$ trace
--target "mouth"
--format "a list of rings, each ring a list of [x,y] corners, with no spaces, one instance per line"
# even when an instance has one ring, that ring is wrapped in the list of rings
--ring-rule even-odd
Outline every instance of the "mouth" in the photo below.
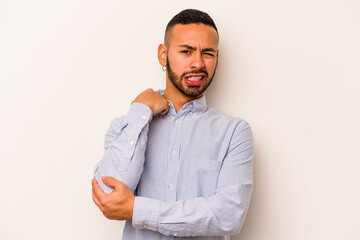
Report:
[[[193,86],[197,86],[202,85],[200,84],[204,81],[205,77],[204,75],[187,75],[189,76],[185,76],[185,81],[188,85]]]

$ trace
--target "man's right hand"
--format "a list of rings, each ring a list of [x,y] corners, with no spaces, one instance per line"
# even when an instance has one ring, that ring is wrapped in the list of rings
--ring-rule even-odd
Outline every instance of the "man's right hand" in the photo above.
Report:
[[[169,107],[167,100],[159,93],[150,88],[149,88],[138,95],[132,103],[141,103],[147,105],[152,111],[154,116],[158,114],[161,115],[167,114]]]

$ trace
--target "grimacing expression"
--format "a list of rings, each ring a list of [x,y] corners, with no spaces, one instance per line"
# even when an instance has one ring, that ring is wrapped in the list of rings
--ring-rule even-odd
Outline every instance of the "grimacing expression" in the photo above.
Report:
[[[166,59],[167,75],[170,82],[184,95],[188,97],[195,98],[200,97],[211,83],[215,75],[217,65],[218,53],[217,47],[218,43],[218,36],[216,30],[209,26],[202,24],[186,24],[188,25],[177,24],[171,29],[170,40],[167,46],[168,50]]]
[[[216,71],[216,68],[214,71],[209,80],[205,81],[207,83],[203,85],[194,85],[192,84],[186,87],[184,87],[182,83],[184,80],[186,76],[190,76],[193,74],[201,74],[201,78],[209,78],[209,76],[206,70],[205,69],[193,70],[188,72],[184,72],[181,76],[176,75],[172,70],[168,58],[166,64],[166,65],[168,77],[169,79],[176,88],[183,94],[188,97],[196,98],[202,95],[204,92],[210,85],[215,75]],[[193,77],[193,79],[200,78],[200,76],[195,77],[197,78]],[[200,79],[201,82],[204,79]]]

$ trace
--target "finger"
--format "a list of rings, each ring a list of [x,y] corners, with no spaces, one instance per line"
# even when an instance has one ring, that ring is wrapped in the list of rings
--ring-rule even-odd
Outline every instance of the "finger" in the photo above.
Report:
[[[97,207],[101,210],[103,206],[102,205],[100,201],[100,199],[98,199],[98,198],[95,194],[95,190],[93,186],[92,189],[92,198]]]
[[[94,189],[92,192],[92,198],[94,202],[99,208],[102,207],[102,206],[99,200],[96,196],[94,192]]]
[[[166,100],[164,104],[164,108],[159,114],[159,115],[163,115],[167,113],[169,109],[169,104]]]
[[[169,108],[170,107],[167,107],[159,113],[160,116],[161,114],[161,116],[166,114],[168,112]]]
[[[118,188],[120,183],[121,183],[120,181],[112,177],[102,177],[102,181],[108,186],[115,189],[116,188]]]
[[[104,193],[98,184],[98,183],[94,178],[92,181],[93,191],[96,198],[100,201],[106,197],[106,193]]]

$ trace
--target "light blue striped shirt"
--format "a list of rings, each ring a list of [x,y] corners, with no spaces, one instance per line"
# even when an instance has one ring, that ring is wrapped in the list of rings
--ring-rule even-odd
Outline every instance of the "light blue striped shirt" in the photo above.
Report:
[[[252,174],[253,142],[250,127],[244,120],[221,113],[206,105],[205,95],[197,100],[186,103],[177,114],[173,105],[169,100],[169,112],[163,116],[152,116],[151,108],[139,103],[133,103],[127,115],[113,120],[105,138],[105,154],[95,168],[95,177],[104,191],[108,193],[113,191],[101,181],[101,176],[112,176],[126,184],[136,194],[132,222],[127,220],[122,239],[129,240],[192,239],[230,239],[229,235],[237,234],[240,230],[247,212],[252,191]]]

